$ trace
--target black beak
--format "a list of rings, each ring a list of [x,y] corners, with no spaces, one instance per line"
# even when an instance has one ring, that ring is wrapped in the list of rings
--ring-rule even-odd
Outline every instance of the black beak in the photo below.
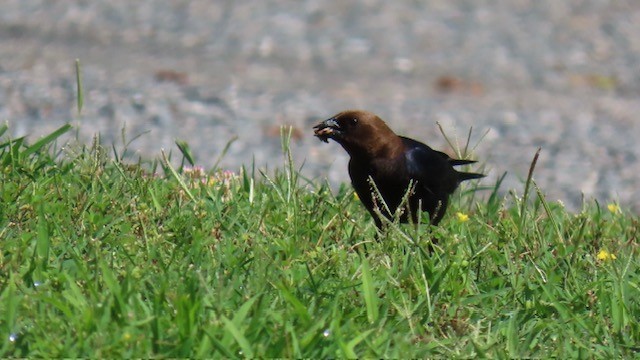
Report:
[[[322,141],[327,142],[329,138],[333,138],[341,134],[341,129],[339,124],[335,118],[331,118],[324,121],[313,127],[314,131],[314,135]]]

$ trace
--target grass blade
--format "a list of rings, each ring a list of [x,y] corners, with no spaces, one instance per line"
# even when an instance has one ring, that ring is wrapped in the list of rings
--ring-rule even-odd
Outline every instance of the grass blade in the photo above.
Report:
[[[224,322],[226,331],[229,332],[236,341],[243,352],[242,356],[248,358],[253,358],[254,354],[249,342],[244,335],[234,323],[229,319],[223,316],[222,316],[221,320]]]
[[[361,333],[346,344],[342,345],[342,349],[345,357],[351,359],[355,358],[359,358],[355,352],[355,347],[361,342],[367,338],[373,331],[373,329],[371,329]]]
[[[82,111],[84,102],[82,79],[81,67],[79,59],[76,59],[75,62],[76,79],[77,91],[77,105],[78,113],[79,115]]]
[[[544,208],[546,213],[549,220],[552,224],[557,236],[560,243],[564,245],[564,238],[558,224],[547,202],[544,195],[540,189],[533,180],[533,184],[536,190],[538,197]]]
[[[41,203],[38,208],[38,219],[37,246],[37,253],[40,263],[42,270],[46,270],[47,265],[49,256],[50,244],[50,236],[48,224],[45,215],[44,207]]]
[[[250,299],[246,302],[237,310],[235,316],[234,314],[233,320],[234,324],[239,325],[243,322],[244,322],[248,315],[250,310],[255,302],[259,297],[258,295]]]
[[[538,160],[540,152],[541,152],[541,148],[538,148],[531,163],[528,174],[522,201],[520,212],[521,219],[520,220],[520,225],[519,234],[521,234],[524,228],[526,216],[525,218],[525,210],[527,203],[529,191],[533,175],[534,170]]]
[[[176,140],[175,143],[183,155],[184,157],[191,166],[195,165],[193,154],[187,142],[178,140]]]
[[[220,154],[216,160],[212,168],[213,170],[217,169],[220,162],[226,154],[228,151],[230,147],[238,138],[238,136],[234,136],[228,141]]]
[[[27,147],[21,154],[22,157],[26,157],[41,150],[43,147],[51,143],[73,127],[69,124],[65,124],[53,132],[37,141],[32,145]]]
[[[213,345],[215,349],[217,349],[225,358],[232,359],[236,358],[232,351],[231,351],[225,346],[208,331],[205,331],[205,333]],[[210,354],[199,354],[198,358],[204,358],[212,355]]]
[[[188,187],[182,178],[175,170],[170,163],[163,149],[161,152],[162,156],[166,169],[168,169],[170,173],[178,182],[183,191],[187,194],[190,199],[195,202],[197,200],[196,199],[189,189]]]
[[[288,303],[293,306],[294,311],[303,322],[307,325],[311,323],[311,317],[305,305],[298,299],[283,285],[277,285],[277,288],[280,290],[281,294]]]
[[[0,126],[0,136],[4,135],[4,134],[8,129],[8,125],[5,123]]]
[[[370,323],[374,323],[378,318],[379,314],[378,305],[378,299],[374,285],[372,276],[369,265],[367,259],[363,255],[361,264],[362,268],[362,279],[363,295],[366,306],[367,316]]]

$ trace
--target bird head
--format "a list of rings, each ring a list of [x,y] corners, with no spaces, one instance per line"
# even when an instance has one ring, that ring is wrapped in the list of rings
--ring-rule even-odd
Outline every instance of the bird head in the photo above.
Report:
[[[314,128],[314,135],[322,141],[327,142],[332,139],[340,144],[351,156],[358,155],[370,155],[379,151],[392,144],[397,145],[397,142],[401,142],[400,138],[388,127],[384,121],[374,114],[370,112],[358,110],[349,110],[341,112],[330,118],[318,124]]]

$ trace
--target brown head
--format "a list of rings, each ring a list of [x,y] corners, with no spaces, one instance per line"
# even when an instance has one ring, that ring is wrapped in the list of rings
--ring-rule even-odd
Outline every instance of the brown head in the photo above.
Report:
[[[402,141],[386,124],[383,120],[371,112],[359,110],[350,110],[341,112],[330,118],[320,123],[314,127],[314,135],[324,142],[328,142],[328,139],[332,139],[337,142],[348,152],[351,157],[389,157],[394,156],[403,149]]]

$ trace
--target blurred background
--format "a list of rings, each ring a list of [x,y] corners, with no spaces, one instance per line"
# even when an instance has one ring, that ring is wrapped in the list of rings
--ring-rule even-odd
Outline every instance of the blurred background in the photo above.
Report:
[[[380,0],[336,1],[100,1],[4,0],[0,14],[0,120],[8,122],[12,136],[41,136],[69,121],[81,121],[80,138],[88,143],[98,131],[104,144],[123,148],[122,131],[130,139],[143,134],[129,145],[130,159],[159,157],[161,148],[178,155],[175,140],[188,141],[200,166],[211,167],[227,143],[237,136],[220,166],[236,171],[242,164],[273,168],[281,167],[280,125],[293,125],[292,151],[306,177],[335,184],[348,180],[346,154],[336,143],[324,144],[312,136],[312,125],[344,109],[361,108],[378,113],[397,133],[411,136],[455,156],[436,124],[464,147],[470,127],[472,156],[482,161],[489,176],[483,182],[489,185],[507,171],[503,191],[515,188],[520,193],[536,148],[543,148],[534,177],[551,201],[561,200],[571,209],[579,209],[583,196],[640,210],[640,144],[640,2],[636,0],[532,0],[455,1],[445,0],[391,2]],[[74,64],[76,57],[82,62],[86,105],[81,116],[77,115]]]

